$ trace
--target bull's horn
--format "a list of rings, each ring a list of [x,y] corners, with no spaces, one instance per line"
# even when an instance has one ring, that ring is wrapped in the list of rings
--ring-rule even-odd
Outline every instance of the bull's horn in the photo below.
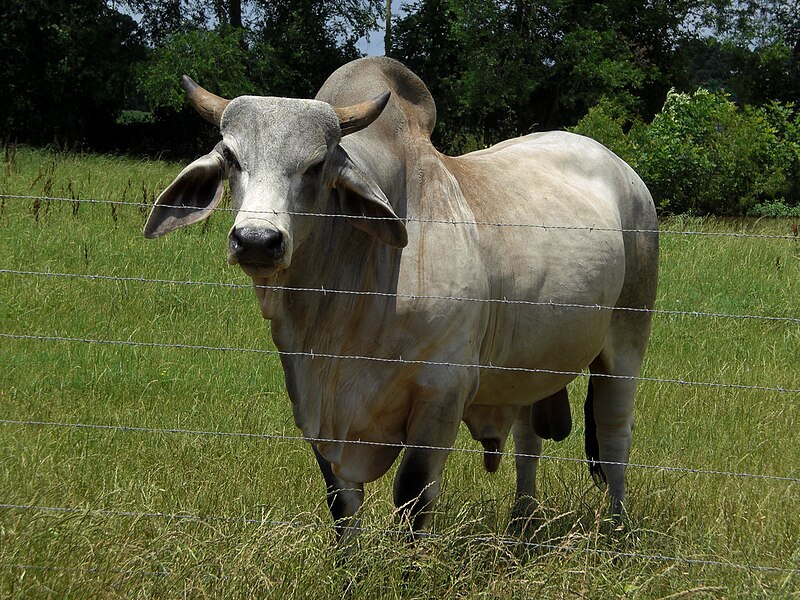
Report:
[[[346,107],[333,107],[340,123],[342,137],[365,128],[375,120],[381,113],[385,107],[392,93],[388,91],[383,94],[371,100],[359,104]]]
[[[181,84],[187,95],[188,100],[197,111],[204,119],[217,126],[220,125],[222,114],[225,108],[230,102],[230,100],[220,97],[206,90],[198,85],[188,75],[183,75]]]

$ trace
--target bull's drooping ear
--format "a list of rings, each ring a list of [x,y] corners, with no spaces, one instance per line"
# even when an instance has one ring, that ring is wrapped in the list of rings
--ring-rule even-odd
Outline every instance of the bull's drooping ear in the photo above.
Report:
[[[340,207],[345,215],[352,217],[349,221],[351,225],[366,232],[387,244],[397,248],[403,248],[408,244],[407,230],[401,219],[397,216],[379,185],[355,164],[343,148],[339,146],[336,150],[337,173],[334,184],[338,191]]]
[[[215,150],[199,158],[183,169],[176,178],[159,196],[144,227],[144,236],[148,238],[157,238],[177,228],[183,227],[207,218],[220,201],[223,191],[223,182],[226,176],[226,162],[216,147]]]

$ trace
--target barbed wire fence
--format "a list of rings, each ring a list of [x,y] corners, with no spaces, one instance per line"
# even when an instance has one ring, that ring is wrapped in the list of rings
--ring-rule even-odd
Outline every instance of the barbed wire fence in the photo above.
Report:
[[[565,309],[648,312],[654,315],[759,321],[781,323],[791,326],[800,324],[799,316],[712,313],[706,312],[622,307],[508,299],[489,299],[449,296],[398,294],[353,290],[275,286],[260,286],[270,290],[309,293],[390,296],[400,299],[514,304]],[[442,450],[459,453],[486,454],[483,449],[460,447],[449,448],[317,438],[279,434],[153,428],[113,424],[27,420],[0,418],[0,426],[64,428],[146,434],[244,438],[317,443],[328,442]],[[477,536],[471,539],[547,550],[578,551],[644,560],[722,567],[753,571],[796,574],[800,572],[798,567],[741,564],[724,561],[590,548],[569,547],[505,538],[484,538]],[[110,510],[0,503],[0,509],[68,514],[86,514],[109,517],[160,518],[175,520],[196,520],[207,519],[265,526],[324,526],[296,521],[279,521],[221,516],[115,511]],[[9,332],[0,332],[0,338],[8,340],[85,344],[280,355],[279,351],[266,349],[91,338]],[[749,239],[797,240],[796,229],[791,235],[669,230],[657,231],[586,227],[563,225],[482,222],[472,221],[416,219],[428,223],[501,227],[524,227],[551,230],[575,230]],[[253,285],[203,281],[189,281],[107,275],[0,268],[0,276],[55,278],[162,285],[204,286],[251,290]],[[588,373],[482,364],[471,364],[403,359],[402,356],[388,357],[329,354],[310,350],[282,354],[338,360],[354,360],[401,364],[419,364],[455,368],[488,369],[530,373],[542,373],[586,377]],[[791,485],[800,484],[800,478],[792,474],[773,475],[675,466],[626,463],[629,468],[655,470],[664,472],[770,481]],[[604,376],[608,377],[666,384],[759,391],[780,394],[799,395],[800,390],[791,387],[751,385],[710,381],[692,381],[676,378]],[[140,209],[152,208],[152,204],[122,201],[41,196],[0,194],[0,198],[134,207]],[[588,459],[542,455],[529,455],[503,451],[488,453],[513,457],[517,456],[578,463],[590,463]],[[0,563],[7,568],[26,570],[54,570],[69,571],[68,567]],[[167,571],[121,571],[124,575],[169,576]],[[312,217],[340,218],[344,215],[296,212],[288,214]],[[361,527],[357,529],[376,533],[397,534],[397,531]],[[231,212],[231,208],[219,207],[215,211]],[[430,532],[422,535],[433,537],[438,535]],[[73,569],[89,573],[93,569]]]
[[[745,239],[798,240],[798,234],[793,231],[791,234],[760,234],[741,232],[713,232],[694,230],[627,229],[618,227],[578,226],[553,223],[515,223],[469,220],[404,217],[403,222],[409,222],[451,225],[521,228],[527,228],[558,231],[565,230],[596,232],[636,233],[660,235],[671,235]],[[153,208],[153,204],[146,202],[137,202],[100,199],[74,198],[51,196],[0,194],[0,199],[14,199],[76,204],[104,205],[130,207],[144,210]],[[361,215],[348,215],[337,213],[330,213],[291,211],[259,210],[248,209],[247,214],[281,214],[314,218],[385,221],[392,218]],[[215,212],[230,213],[237,212],[233,207],[217,206],[202,209],[206,212]],[[159,208],[167,208],[183,210],[193,210],[192,208],[181,205],[158,204]]]

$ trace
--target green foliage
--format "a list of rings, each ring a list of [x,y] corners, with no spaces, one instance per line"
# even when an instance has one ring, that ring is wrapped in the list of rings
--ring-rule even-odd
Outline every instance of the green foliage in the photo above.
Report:
[[[712,18],[709,22],[721,43],[711,42],[721,57],[719,73],[722,86],[731,92],[739,103],[763,104],[772,100],[791,102],[800,98],[800,4],[795,0],[717,0],[709,4],[706,16]],[[705,85],[701,82],[690,81],[690,83]]]
[[[759,218],[763,217],[770,218],[800,218],[800,205],[789,206],[784,200],[780,199],[781,200],[767,201],[752,207],[748,211],[748,216]]]
[[[633,49],[630,45],[620,40],[619,33],[611,29],[600,31],[587,27],[579,27],[564,37],[563,44],[560,49],[562,63],[570,65],[571,71],[566,79],[567,89],[563,92],[565,106],[581,110],[598,102],[601,97],[612,98],[614,103],[631,109],[636,108],[639,102],[634,94],[639,92],[650,76],[648,70],[635,60]]]
[[[761,108],[768,126],[776,133],[777,142],[771,151],[786,179],[781,194],[793,200],[793,204],[800,205],[800,111],[795,103],[783,103],[772,101]]]
[[[670,91],[664,107],[636,142],[641,150],[636,161],[637,169],[647,183],[662,210],[673,213],[741,215],[764,198],[774,197],[783,182],[783,176],[772,152],[778,141],[773,129],[768,126],[762,111],[750,109],[740,112],[724,93],[712,93],[701,89],[691,95]]]
[[[380,0],[271,0],[255,2],[255,9],[261,18],[259,27],[251,29],[248,36],[252,50],[251,74],[254,82],[271,94],[294,97],[313,97],[329,74],[343,64],[361,56],[355,45],[358,38],[376,26],[375,14],[381,14],[382,4]]]
[[[103,0],[7,0],[0,3],[0,129],[3,137],[34,143],[51,143],[56,137],[64,141],[98,143],[106,136],[120,110],[125,107],[131,90],[129,86],[131,66],[143,57],[144,52],[137,27],[131,17],[110,9]]]
[[[139,77],[140,88],[152,108],[167,107],[177,112],[186,105],[185,94],[180,86],[181,76],[187,74],[207,88],[224,97],[233,97],[253,92],[253,84],[248,79],[246,73],[246,54],[242,44],[242,32],[228,28],[214,31],[199,30],[174,34],[160,47],[155,50]]]
[[[765,107],[739,109],[725,93],[700,89],[692,94],[670,91],[662,110],[649,125],[638,123],[631,125],[631,119],[622,108],[606,100],[593,107],[572,131],[593,137],[610,148],[634,166],[647,184],[662,212],[675,213],[731,215],[761,214],[756,207],[763,202],[783,204],[794,205],[798,204],[798,174],[800,170],[800,117],[792,104],[773,103]]]
[[[739,214],[754,204],[763,185],[761,178],[769,144],[773,139],[769,131],[755,122],[748,124],[746,118],[724,94],[699,90],[693,94],[683,94],[671,90],[663,108],[637,142],[642,150],[636,162],[638,171],[648,184],[661,209],[672,213],[713,214]]]

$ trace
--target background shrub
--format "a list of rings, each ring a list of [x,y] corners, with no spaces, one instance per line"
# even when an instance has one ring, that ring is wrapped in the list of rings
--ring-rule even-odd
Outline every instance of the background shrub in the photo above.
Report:
[[[604,100],[591,109],[572,131],[593,137],[611,149],[635,168],[647,184],[661,213],[736,216],[751,214],[758,216],[788,214],[797,206],[800,193],[800,118],[793,104],[775,102],[762,107],[746,107],[740,111],[726,93],[699,89],[692,94],[669,91],[663,108],[648,125],[640,122],[631,123],[631,118],[616,104]]]
[[[570,131],[595,139],[610,149],[627,162],[632,165],[636,162],[637,150],[631,138],[627,133],[631,119],[629,113],[620,105],[611,100],[603,98],[597,105],[589,109],[587,115]]]

